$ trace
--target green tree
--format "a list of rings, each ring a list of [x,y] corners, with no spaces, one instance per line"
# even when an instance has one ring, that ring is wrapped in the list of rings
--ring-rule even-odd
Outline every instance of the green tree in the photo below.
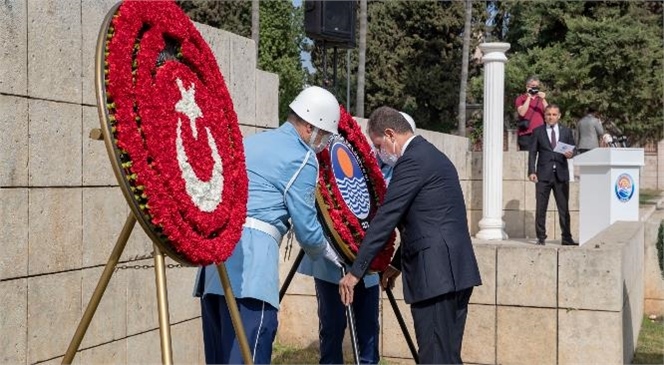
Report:
[[[591,2],[519,2],[494,3],[501,29],[493,31],[511,45],[506,68],[506,111],[514,113],[513,99],[523,91],[526,77],[533,74],[539,75],[546,89],[548,101],[561,105],[564,114],[561,122],[573,126],[589,105],[596,105],[605,120],[619,127],[612,132],[624,132],[634,144],[662,139],[664,128],[663,101],[664,87],[662,13],[662,4],[657,2],[627,2],[613,1]],[[479,97],[481,81],[473,80],[473,93]]]
[[[260,27],[258,36],[259,44],[257,66],[262,70],[279,74],[279,115],[281,122],[286,119],[288,111],[288,104],[301,90],[306,80],[306,73],[301,64],[300,53],[304,46],[303,12],[301,8],[295,7],[290,0],[261,0],[259,10]],[[226,1],[189,0],[178,2],[182,9],[195,21],[225,30],[246,37],[252,37],[252,1]]]
[[[279,75],[279,113],[281,122],[286,119],[289,109],[288,105],[302,89],[306,81],[306,72],[302,67],[300,54],[304,46],[304,16],[302,7],[294,7],[290,0],[261,0],[260,5],[260,17],[261,21],[260,36],[261,44],[258,65],[262,70],[273,72]]]

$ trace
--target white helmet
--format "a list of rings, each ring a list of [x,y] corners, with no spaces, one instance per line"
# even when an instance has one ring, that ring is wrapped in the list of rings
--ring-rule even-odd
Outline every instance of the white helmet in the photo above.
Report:
[[[400,112],[400,113],[406,120],[409,124],[411,128],[413,133],[415,132],[416,128],[414,119],[411,116],[404,112]]]
[[[332,93],[320,87],[314,86],[305,89],[291,102],[289,106],[293,112],[310,124],[320,129],[334,134],[338,134],[338,126],[340,118],[340,106],[337,100]]]

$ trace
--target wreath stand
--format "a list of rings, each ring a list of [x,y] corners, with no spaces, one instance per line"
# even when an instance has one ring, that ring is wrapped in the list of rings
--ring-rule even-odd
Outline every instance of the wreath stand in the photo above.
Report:
[[[418,353],[404,319],[398,306],[398,305],[390,287],[384,289],[386,293],[391,306],[394,312],[402,332],[405,338],[410,351],[413,358],[416,363],[419,363]],[[305,253],[303,249],[300,249],[296,258],[280,289],[279,296],[279,301],[281,302],[303,258]],[[359,364],[359,358],[357,354],[357,350],[355,328],[355,320],[349,305],[346,310],[349,322],[349,326],[351,333],[352,342],[354,354],[357,363]]]
[[[93,130],[89,137],[96,140],[104,140],[116,178],[131,209],[102,274],[63,358],[62,364],[71,364],[78,350],[124,250],[127,242],[136,223],[138,221],[153,242],[154,252],[154,264],[157,296],[162,364],[173,364],[171,334],[170,329],[164,254],[185,265],[192,265],[180,257],[171,247],[163,243],[155,234],[150,224],[142,214],[140,208],[135,200],[123,172],[118,152],[112,141],[111,127],[106,108],[106,93],[104,85],[104,56],[106,35],[111,20],[121,3],[118,3],[110,10],[101,26],[96,48],[95,82],[99,114],[102,128]],[[230,283],[224,262],[220,262],[217,267],[235,332],[245,364],[253,364],[252,358],[247,339]]]

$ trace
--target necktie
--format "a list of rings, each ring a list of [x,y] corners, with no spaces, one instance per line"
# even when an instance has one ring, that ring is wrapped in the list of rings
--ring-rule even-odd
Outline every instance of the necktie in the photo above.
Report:
[[[550,143],[552,149],[556,147],[556,137],[555,130],[552,126],[551,128]]]

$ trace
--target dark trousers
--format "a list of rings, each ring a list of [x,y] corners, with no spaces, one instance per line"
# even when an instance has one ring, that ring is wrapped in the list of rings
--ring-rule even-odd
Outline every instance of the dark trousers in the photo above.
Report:
[[[569,192],[569,182],[559,180],[555,173],[551,181],[538,181],[536,184],[536,232],[537,238],[542,240],[546,239],[546,212],[548,205],[550,194],[552,190],[557,207],[559,216],[559,220],[562,234],[562,241],[573,239],[570,232],[570,218],[568,206]]]
[[[347,323],[345,308],[341,301],[339,293],[339,286],[319,279],[315,279],[315,285],[318,303],[320,358],[320,364],[344,364],[342,348],[343,340]],[[379,360],[379,285],[366,288],[362,280],[355,287],[352,306],[355,318],[360,364],[377,364]]]
[[[473,287],[456,292],[453,292],[441,295],[421,302],[413,303],[411,308],[418,345],[419,364],[462,364],[461,351],[463,337],[468,309],[468,304]]]
[[[244,363],[239,345],[235,333],[226,301],[224,296],[212,294],[205,294],[201,299],[201,308],[206,364],[239,364]],[[277,309],[265,302],[250,298],[237,298],[236,300],[253,359],[254,364],[269,364],[271,360],[273,342],[275,338],[278,323],[277,314]]]
[[[517,138],[517,142],[520,151],[528,151],[530,148],[532,141],[532,134],[527,134],[525,135],[519,135]]]

